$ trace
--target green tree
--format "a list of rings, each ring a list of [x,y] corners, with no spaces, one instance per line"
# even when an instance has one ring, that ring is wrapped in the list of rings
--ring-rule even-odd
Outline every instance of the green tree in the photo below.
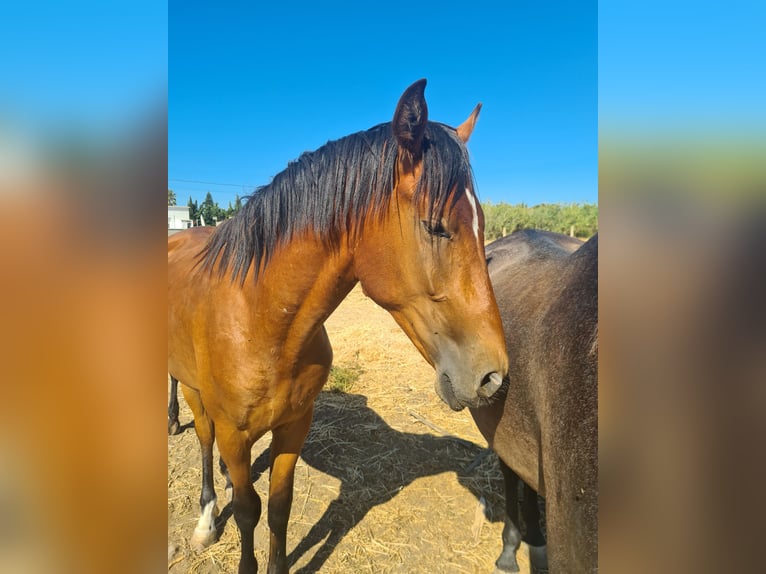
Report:
[[[211,192],[207,192],[206,197],[199,207],[199,216],[203,218],[206,226],[215,226],[217,221],[222,221],[226,218],[226,213],[213,199]]]
[[[194,222],[198,221],[199,215],[199,209],[197,201],[193,201],[191,195],[187,204],[189,208],[189,213],[190,219]]]
[[[241,198],[237,193],[233,206],[230,201],[227,208],[224,212],[226,218],[230,218],[234,216],[241,209],[242,205]]]
[[[494,204],[487,203],[482,205],[485,216],[485,236],[486,240],[492,240],[522,229],[537,229],[551,231],[566,234],[573,232],[576,237],[589,238],[598,231],[598,204],[541,204],[530,207],[523,203],[514,205],[503,203]]]
[[[170,189],[168,189],[168,206],[175,206],[176,204],[176,194]]]

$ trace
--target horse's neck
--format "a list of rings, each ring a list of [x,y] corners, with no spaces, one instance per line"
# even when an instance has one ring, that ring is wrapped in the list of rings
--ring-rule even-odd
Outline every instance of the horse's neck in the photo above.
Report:
[[[286,246],[278,251],[271,260],[254,286],[251,295],[252,306],[260,322],[267,321],[272,336],[282,342],[285,352],[298,353],[351,290],[357,281],[353,274],[352,256],[344,247],[334,253],[318,243],[300,242],[299,244]]]

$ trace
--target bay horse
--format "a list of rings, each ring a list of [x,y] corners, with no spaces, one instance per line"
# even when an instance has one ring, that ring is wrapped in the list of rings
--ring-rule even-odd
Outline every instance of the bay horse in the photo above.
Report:
[[[429,121],[424,93],[426,81],[422,79],[403,91],[391,122],[328,143],[290,163],[271,183],[254,191],[237,215],[216,228],[191,228],[168,238],[168,332],[169,374],[179,382],[193,414],[202,452],[201,516],[190,543],[199,548],[215,542],[216,495],[213,485],[212,445],[216,438],[233,485],[232,510],[241,535],[240,574],[257,572],[253,534],[261,513],[261,502],[251,483],[251,447],[260,436],[271,430],[268,520],[270,535],[268,572],[287,573],[286,531],[292,499],[294,468],[312,420],[313,402],[327,379],[333,352],[323,323],[358,281],[366,295],[389,312],[436,372],[436,393],[455,410],[486,403],[501,386],[508,364],[501,322],[485,263],[483,218],[465,145],[475,125],[481,105],[457,129]]]
[[[509,379],[492,404],[469,409],[478,427],[498,456],[505,480],[506,512],[503,536],[504,548],[496,563],[496,574],[519,571],[515,556],[522,538],[519,530],[518,481],[523,479],[524,493],[522,509],[533,568],[554,573],[597,573],[598,441],[597,402],[598,318],[598,235],[585,242],[551,232],[524,230],[491,243],[486,249],[489,273],[501,314],[509,357]],[[540,528],[540,516],[536,493],[545,498],[546,543]]]

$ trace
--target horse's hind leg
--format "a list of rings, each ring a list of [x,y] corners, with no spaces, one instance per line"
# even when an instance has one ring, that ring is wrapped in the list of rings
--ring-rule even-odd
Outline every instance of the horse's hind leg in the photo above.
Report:
[[[179,405],[177,396],[178,380],[171,375],[170,376],[171,382],[169,403],[168,408],[168,435],[175,435],[180,433],[180,425],[178,417],[179,415]]]
[[[494,574],[506,574],[520,571],[516,558],[516,554],[520,546],[522,537],[518,527],[519,521],[518,488],[520,480],[516,473],[509,468],[503,461],[499,459],[500,467],[504,476],[505,494],[505,509],[504,526],[502,534],[503,546],[502,552],[495,564],[496,568]]]
[[[313,408],[310,408],[299,420],[283,425],[272,430],[273,436],[271,447],[271,466],[268,508],[268,519],[270,530],[270,548],[268,574],[287,574],[288,570],[286,546],[286,534],[293,496],[294,474],[295,466],[311,424]]]
[[[219,450],[224,461],[233,485],[232,506],[235,520],[240,531],[241,539],[241,556],[238,570],[239,574],[252,574],[257,572],[258,568],[254,553],[254,531],[261,514],[261,501],[253,486],[251,479],[251,450],[252,443],[245,438],[244,433],[234,428],[222,427],[218,425],[217,430]]]
[[[189,544],[196,550],[201,550],[216,541],[217,533],[215,526],[215,518],[219,512],[216,505],[217,499],[213,482],[213,443],[215,438],[214,425],[204,409],[199,392],[182,384],[182,392],[194,416],[196,433],[200,442],[202,463],[202,486],[200,500],[201,514]]]

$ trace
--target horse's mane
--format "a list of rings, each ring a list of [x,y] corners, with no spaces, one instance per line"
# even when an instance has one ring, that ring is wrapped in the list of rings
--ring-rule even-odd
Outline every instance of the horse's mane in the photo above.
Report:
[[[383,214],[395,186],[395,170],[398,147],[390,122],[330,142],[313,152],[307,152],[291,163],[267,185],[258,188],[251,194],[237,214],[217,227],[200,253],[201,267],[211,273],[217,261],[219,277],[230,270],[232,279],[243,283],[251,265],[255,262],[254,270],[257,277],[262,261],[264,269],[277,246],[290,241],[296,234],[309,231],[334,248],[338,247],[343,236],[362,231],[367,214]],[[453,128],[429,121],[425,132],[422,174],[415,193],[415,201],[427,194],[429,218],[438,220],[460,195],[451,193],[474,185],[467,150]]]

